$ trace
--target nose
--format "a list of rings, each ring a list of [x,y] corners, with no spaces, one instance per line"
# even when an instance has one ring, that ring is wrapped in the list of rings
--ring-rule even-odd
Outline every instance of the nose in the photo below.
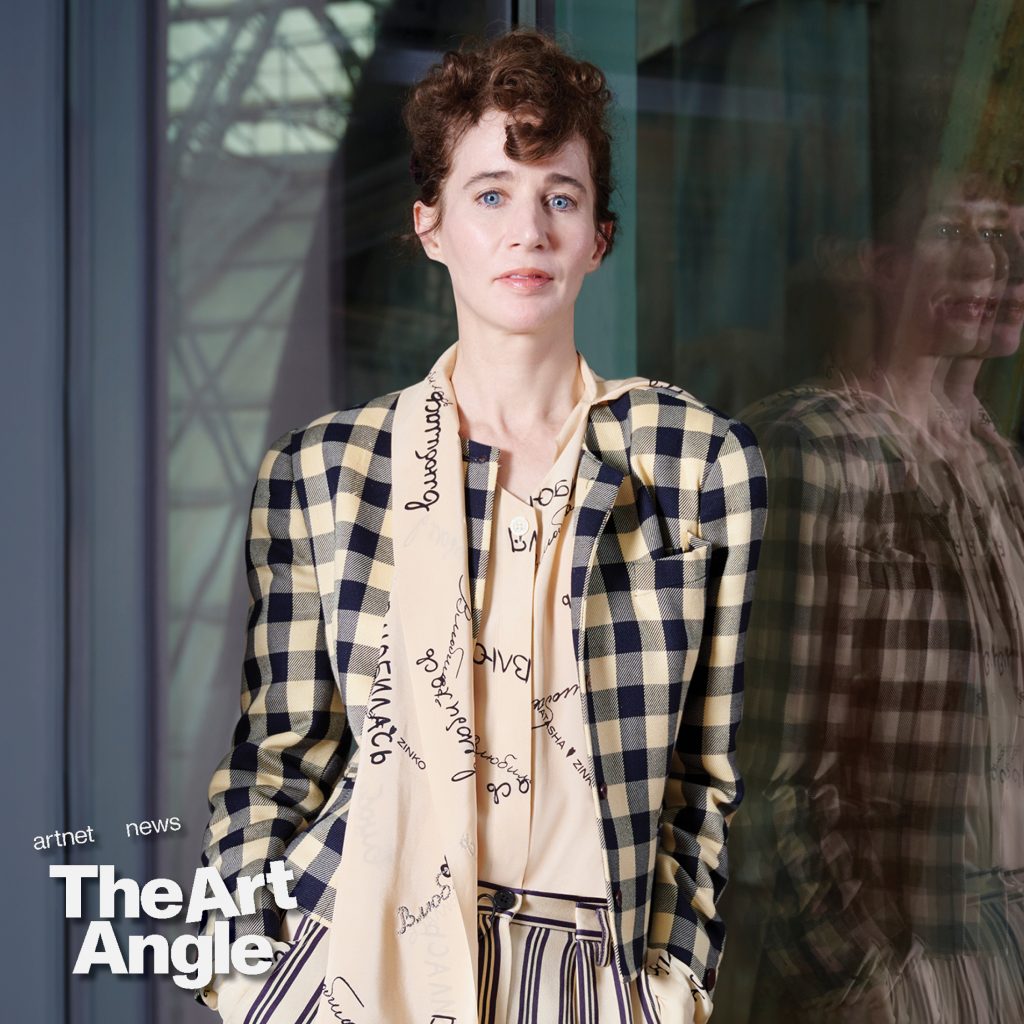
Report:
[[[538,249],[546,247],[548,243],[548,228],[545,211],[540,203],[522,202],[515,205],[507,225],[507,238],[510,246],[526,249]]]
[[[1004,235],[1003,244],[1008,260],[1008,277],[1011,284],[1018,284],[1024,281],[1024,239],[1012,225]]]
[[[983,238],[977,229],[973,228],[964,232],[959,244],[954,262],[954,274],[962,280],[973,281],[991,279],[996,276],[998,259],[992,243]]]
[[[991,243],[994,260],[994,270],[996,281],[1004,285],[1008,279],[1010,260],[1005,238],[996,236],[992,239]]]

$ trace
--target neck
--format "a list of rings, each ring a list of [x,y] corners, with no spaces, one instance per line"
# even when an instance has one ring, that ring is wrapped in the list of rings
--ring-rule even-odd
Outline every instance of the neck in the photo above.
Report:
[[[982,358],[966,356],[951,360],[950,365],[942,382],[944,395],[947,401],[964,415],[970,417],[975,404],[975,385],[982,366]]]
[[[930,417],[932,392],[931,381],[934,374],[934,364],[931,373],[926,371],[926,365],[919,361],[912,365],[895,365],[886,372],[899,409],[907,419],[923,427],[927,425]]]
[[[460,429],[463,435],[485,443],[501,444],[509,439],[521,439],[557,431],[564,423],[581,396],[583,387],[571,331],[556,341],[534,335],[460,336],[456,351],[456,363],[451,375],[460,417]]]

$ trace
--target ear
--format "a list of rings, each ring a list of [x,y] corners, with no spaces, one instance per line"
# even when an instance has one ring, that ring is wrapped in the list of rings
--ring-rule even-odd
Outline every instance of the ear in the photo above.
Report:
[[[591,265],[588,272],[595,270],[600,266],[608,246],[607,236],[609,236],[614,229],[613,222],[602,222],[599,226],[600,230],[595,230],[595,240],[594,249],[591,256]]]
[[[891,243],[879,242],[869,243],[861,247],[858,254],[861,266],[865,273],[865,277],[879,289],[884,291],[902,287],[906,271],[906,254],[903,249]]]
[[[857,242],[855,247],[856,261],[857,268],[861,275],[862,279],[870,280],[874,272],[874,260],[876,243],[868,239],[862,239]]]
[[[437,213],[437,209],[418,200],[414,203],[413,212],[414,230],[420,240],[426,255],[431,259],[444,263],[441,243],[434,231]]]

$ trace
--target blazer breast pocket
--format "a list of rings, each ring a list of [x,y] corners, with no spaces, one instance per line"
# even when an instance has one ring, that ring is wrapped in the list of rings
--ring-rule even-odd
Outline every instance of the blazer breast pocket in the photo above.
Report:
[[[706,614],[707,580],[712,545],[708,541],[686,533],[684,549],[650,559],[632,575],[636,583],[632,596],[636,619],[639,625],[645,657],[645,679],[648,684],[660,682],[687,684],[692,676],[703,634]]]
[[[683,549],[674,553],[667,553],[653,559],[654,565],[655,587],[668,589],[687,587],[704,589],[712,544],[687,532]]]
[[[707,575],[712,544],[687,532],[684,549],[637,561],[629,568],[634,599],[644,611],[655,613],[661,619],[686,615],[703,617]]]

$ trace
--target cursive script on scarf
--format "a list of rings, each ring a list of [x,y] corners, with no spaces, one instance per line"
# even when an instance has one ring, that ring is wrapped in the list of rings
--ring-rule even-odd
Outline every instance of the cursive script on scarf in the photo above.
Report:
[[[534,698],[532,702],[533,709],[541,713],[542,717],[544,716],[544,710],[550,705],[579,692],[580,689],[578,681],[561,690],[553,692],[542,697]]]
[[[435,876],[435,883],[439,890],[431,895],[425,904],[421,904],[415,914],[407,907],[401,904],[397,909],[400,926],[397,934],[402,935],[411,927],[421,922],[434,910],[451,897],[453,889],[446,879],[451,879],[451,871],[446,856],[439,871]]]
[[[347,996],[343,991],[339,994],[335,994],[335,989],[343,985],[362,1008],[363,1004],[347,980],[340,976],[336,976],[332,981],[329,989],[326,983],[326,978],[321,984],[323,994],[327,1001],[333,1016],[342,1024],[356,1024],[355,1018],[350,1017],[342,1002]]]
[[[432,506],[439,500],[437,468],[437,453],[440,441],[441,425],[440,408],[448,402],[442,390],[435,389],[428,397],[424,406],[426,444],[424,451],[414,450],[415,457],[423,463],[423,491],[421,500],[406,501],[405,506],[407,510],[423,510],[429,512]]]
[[[480,748],[480,735],[475,736],[476,744],[476,756],[502,771],[506,771],[514,777],[517,781],[519,792],[528,794],[531,784],[528,774],[511,763],[518,758],[516,754],[511,752],[500,756]]]
[[[457,677],[462,667],[464,652],[457,642],[460,627],[471,618],[470,604],[464,593],[465,574],[459,576],[458,593],[446,654],[443,663],[439,664],[434,648],[428,648],[416,662],[430,678],[434,701],[437,707],[448,712],[450,719],[445,726],[446,733],[454,731],[463,752],[472,760],[475,750],[472,730],[458,698],[448,687],[448,674],[454,663],[453,677]],[[475,768],[471,767],[452,774],[452,781],[463,781],[475,775]]]

